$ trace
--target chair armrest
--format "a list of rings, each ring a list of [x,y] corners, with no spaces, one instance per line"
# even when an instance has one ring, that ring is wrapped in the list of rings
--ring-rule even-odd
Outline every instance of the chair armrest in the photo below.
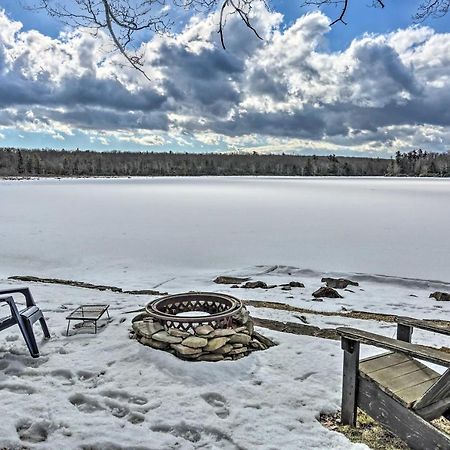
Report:
[[[35,303],[30,290],[27,286],[22,288],[1,289],[0,290],[0,295],[18,293],[23,294],[26,300],[26,306],[28,307],[35,306]]]
[[[446,321],[436,320],[438,321],[430,320],[424,320],[405,317],[400,316],[396,318],[397,324],[402,325],[413,328],[417,328],[446,335],[450,335],[450,322]]]
[[[12,296],[2,296],[4,297],[0,297],[0,302],[4,302],[9,304],[14,303],[14,300]]]
[[[396,352],[400,352],[416,358],[424,360],[447,367],[450,367],[450,353],[439,349],[411,343],[399,340],[353,328],[339,327],[336,332],[344,339],[382,348]]]

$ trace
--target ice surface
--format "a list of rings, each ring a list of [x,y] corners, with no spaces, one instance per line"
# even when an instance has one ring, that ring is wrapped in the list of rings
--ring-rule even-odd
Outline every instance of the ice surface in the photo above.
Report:
[[[154,285],[181,273],[201,273],[206,269],[221,271],[247,266],[281,264],[323,271],[357,272],[449,281],[450,180],[442,179],[387,179],[299,178],[205,177],[197,178],[90,179],[45,179],[29,181],[0,181],[0,276],[24,273],[71,278],[136,287]]]

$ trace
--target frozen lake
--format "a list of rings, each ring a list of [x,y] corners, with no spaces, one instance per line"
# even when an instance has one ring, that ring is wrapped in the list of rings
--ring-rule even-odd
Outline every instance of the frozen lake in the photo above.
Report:
[[[47,179],[23,181],[0,181],[0,278],[16,274],[54,276],[132,286],[155,285],[165,277],[194,274],[207,271],[219,273],[257,265],[290,265],[304,269],[345,273],[358,272],[450,281],[450,180],[438,179],[247,178],[206,178],[109,179]]]

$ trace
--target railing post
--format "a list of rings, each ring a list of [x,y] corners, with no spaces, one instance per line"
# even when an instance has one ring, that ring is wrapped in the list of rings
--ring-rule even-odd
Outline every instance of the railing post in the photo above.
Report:
[[[354,426],[356,425],[357,411],[357,393],[359,357],[360,349],[360,343],[343,337],[341,340],[341,346],[344,351],[343,372],[342,398],[341,415],[341,424]]]
[[[414,329],[410,326],[398,323],[397,326],[397,339],[403,341],[407,342],[411,342],[412,334]]]

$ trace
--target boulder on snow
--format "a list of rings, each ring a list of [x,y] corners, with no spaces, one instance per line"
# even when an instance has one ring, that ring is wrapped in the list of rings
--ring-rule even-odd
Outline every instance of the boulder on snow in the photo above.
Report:
[[[251,289],[260,288],[267,289],[268,287],[266,283],[261,281],[259,281],[249,282],[251,281],[247,282],[242,286],[241,286],[242,288]]]
[[[328,287],[321,287],[312,294],[315,298],[325,297],[330,298],[343,298],[335,289]]]
[[[337,289],[344,289],[348,287],[348,285],[357,286],[359,286],[359,283],[348,279],[340,278],[334,278],[326,277],[321,279],[321,282],[325,282],[327,287]]]
[[[218,276],[217,278],[212,281],[217,284],[231,284],[233,285],[242,283],[248,281],[250,278],[233,277],[229,276]]]
[[[286,284],[282,284],[281,286],[283,290],[290,290],[290,288],[295,288],[295,287],[299,288],[303,288],[306,286],[302,283],[297,281],[292,281]]]
[[[450,294],[448,293],[436,291],[436,292],[431,293],[429,296],[429,298],[434,298],[438,301],[450,301]]]

